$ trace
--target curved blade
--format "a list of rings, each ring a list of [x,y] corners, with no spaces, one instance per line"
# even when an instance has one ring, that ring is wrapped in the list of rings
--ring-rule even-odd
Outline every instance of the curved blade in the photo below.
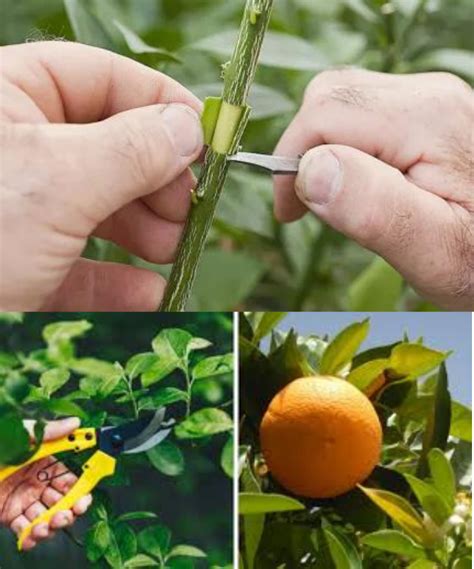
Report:
[[[124,451],[124,453],[129,454],[139,453],[147,451],[161,443],[170,433],[172,429],[162,429],[156,433],[156,434],[146,441],[141,445],[132,449]]]
[[[112,456],[115,456],[121,453],[130,451],[141,446],[159,432],[165,415],[165,408],[163,407],[154,413],[140,419],[115,427],[108,427],[98,430],[98,448]]]

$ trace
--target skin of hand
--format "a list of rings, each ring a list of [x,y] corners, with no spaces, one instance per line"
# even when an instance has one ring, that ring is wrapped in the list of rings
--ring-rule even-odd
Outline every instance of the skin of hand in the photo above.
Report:
[[[0,310],[144,311],[157,309],[166,283],[154,272],[120,264],[95,262],[80,258],[88,237],[92,235],[110,240],[149,262],[168,263],[172,261],[190,205],[195,179],[189,167],[200,156],[203,146],[203,136],[199,118],[202,103],[177,82],[158,72],[126,58],[101,49],[73,43],[55,41],[1,47],[0,148]]]
[[[333,227],[386,259],[422,296],[447,309],[474,309],[474,184],[473,161],[474,96],[470,87],[460,79],[447,73],[431,73],[407,75],[391,75],[354,69],[326,71],[317,76],[308,87],[300,110],[278,144],[275,154],[293,156],[304,154],[298,177],[276,177],[275,182],[275,214],[280,221],[288,222],[298,219],[308,210]]]
[[[19,536],[24,529],[36,518],[59,501],[72,487],[78,478],[61,463],[55,463],[54,457],[48,457],[25,467],[4,481],[0,485],[0,523],[8,527]],[[87,495],[79,500],[71,510],[59,512],[53,517],[49,525],[44,523],[34,527],[31,533],[24,542],[23,550],[30,550],[40,542],[54,536],[56,530],[73,525],[77,517],[84,514],[93,501],[91,495]],[[45,429],[44,441],[51,441],[66,436],[79,427],[80,421],[75,417],[62,420],[49,422]],[[38,473],[46,468],[47,475],[52,478],[65,472],[67,473],[48,482],[38,481]],[[33,425],[27,424],[27,429],[32,431]]]

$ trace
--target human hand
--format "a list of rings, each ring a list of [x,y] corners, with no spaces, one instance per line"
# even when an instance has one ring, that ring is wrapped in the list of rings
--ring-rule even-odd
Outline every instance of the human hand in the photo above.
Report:
[[[54,457],[48,457],[37,462],[30,464],[7,479],[0,484],[0,523],[10,528],[17,536],[36,518],[63,498],[77,481],[77,477],[61,463],[55,463]],[[55,531],[73,525],[77,517],[85,513],[92,502],[91,494],[81,498],[72,509],[55,514],[49,525],[45,523],[35,526],[23,544],[23,550],[30,550],[40,542],[55,535]],[[45,442],[61,438],[68,435],[79,427],[80,423],[76,417],[62,420],[49,422],[45,429],[44,438]],[[38,480],[38,473],[46,469],[50,480],[46,482]],[[32,432],[32,424],[27,425]]]
[[[195,179],[188,167],[200,154],[204,142],[198,114],[201,109],[201,102],[179,84],[162,74],[128,59],[101,49],[65,42],[39,42],[1,48],[2,66],[2,102],[0,108],[1,155],[0,250],[0,310],[142,311],[157,309],[165,284],[158,274],[126,265],[88,261],[80,258],[88,237],[93,235],[113,241],[145,260],[156,263],[171,263],[186,218]]]
[[[473,157],[474,97],[471,88],[457,77],[443,73],[391,75],[360,70],[327,71],[317,76],[307,89],[302,107],[277,146],[276,154],[292,156],[305,153],[297,178],[277,177],[275,181],[276,202],[275,212],[278,219],[286,222],[296,220],[309,210],[339,231],[382,256],[399,271],[422,296],[447,309],[474,309],[474,200]]]

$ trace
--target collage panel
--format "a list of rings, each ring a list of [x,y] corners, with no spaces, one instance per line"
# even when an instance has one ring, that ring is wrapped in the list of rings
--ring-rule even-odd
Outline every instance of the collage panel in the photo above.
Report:
[[[141,313],[0,313],[0,569],[48,569],[62,565],[77,568],[110,568],[159,567],[173,569],[232,568],[233,555],[233,315],[229,313],[153,314]]]
[[[239,314],[239,566],[244,569],[349,568],[469,569],[472,565],[472,315],[468,313],[294,313],[251,312]]]

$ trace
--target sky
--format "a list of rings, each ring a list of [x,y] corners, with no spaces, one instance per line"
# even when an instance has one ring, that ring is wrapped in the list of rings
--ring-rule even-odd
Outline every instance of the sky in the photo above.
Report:
[[[426,346],[443,351],[453,350],[453,354],[446,360],[451,393],[454,399],[472,407],[472,324],[471,313],[454,312],[448,313],[383,312],[371,313],[323,312],[292,312],[277,327],[285,332],[292,328],[302,335],[315,334],[321,335],[328,334],[332,337],[343,328],[351,323],[370,317],[371,325],[369,334],[362,346],[362,350],[379,345],[389,344],[402,338],[405,330],[413,341],[422,335]]]

